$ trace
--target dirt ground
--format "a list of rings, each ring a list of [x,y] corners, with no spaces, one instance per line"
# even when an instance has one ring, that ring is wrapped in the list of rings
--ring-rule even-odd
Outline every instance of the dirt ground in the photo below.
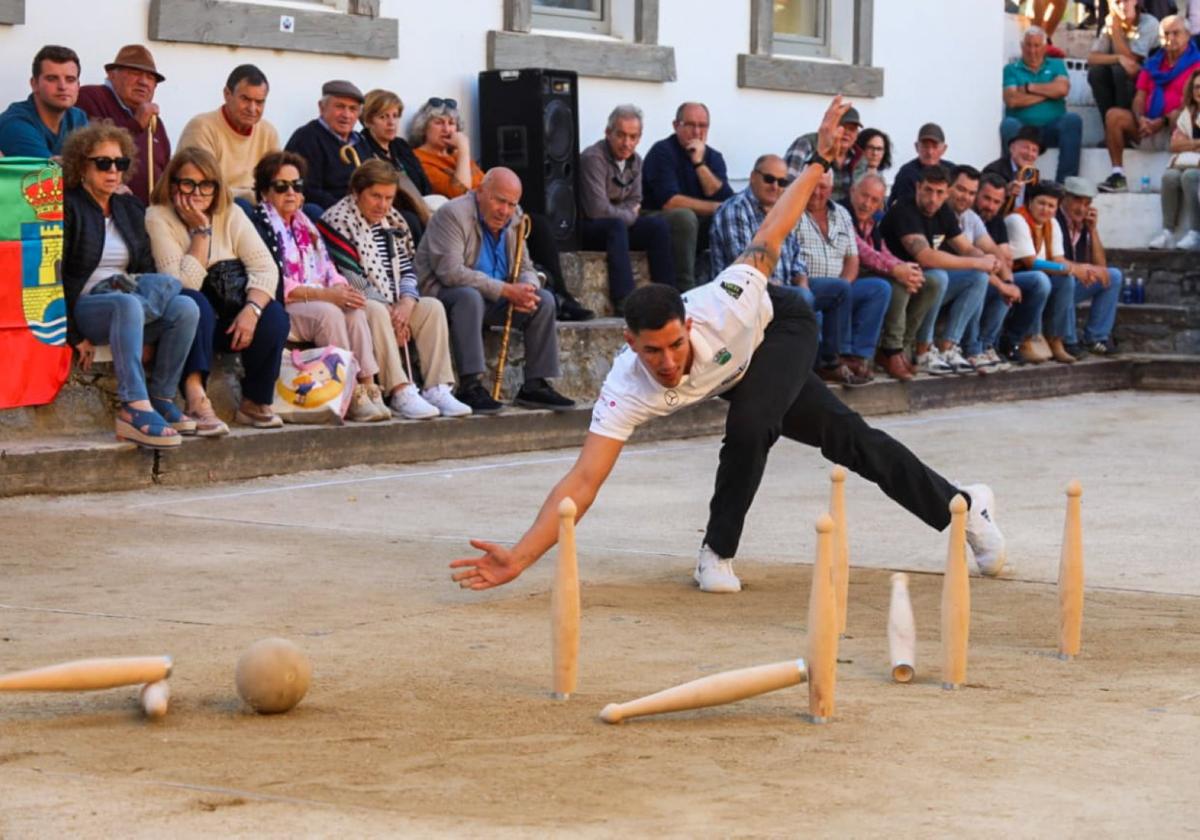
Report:
[[[171,711],[160,723],[141,719],[132,687],[92,694],[0,694],[0,836],[650,836],[786,837],[797,836],[1185,836],[1196,832],[1200,813],[1200,577],[1194,555],[1197,396],[1126,394],[1098,395],[887,418],[881,424],[953,478],[992,483],[1016,572],[1008,580],[973,579],[969,684],[959,693],[941,690],[937,615],[946,537],[927,529],[859,478],[848,482],[852,570],[847,638],[841,642],[835,721],[821,727],[807,723],[804,685],[723,707],[604,725],[598,709],[709,673],[803,655],[814,523],[824,505],[828,467],[818,454],[782,441],[773,457],[736,568],[748,588],[737,596],[705,596],[689,585],[719,441],[704,439],[631,447],[579,532],[584,614],[579,692],[564,704],[549,700],[549,562],[500,591],[471,595],[451,586],[445,566],[471,535],[510,540],[524,528],[547,488],[574,457],[569,451],[323,473],[213,487],[0,501],[0,672],[84,656],[170,652],[176,658]],[[316,670],[310,695],[290,714],[263,718],[242,708],[233,688],[234,662],[249,642],[269,634],[292,638],[308,651]],[[1056,573],[1066,480],[1083,480],[1087,581],[1083,655],[1072,663],[1056,659]],[[916,683],[904,686],[889,681],[885,636],[889,569],[909,568],[919,639]]]

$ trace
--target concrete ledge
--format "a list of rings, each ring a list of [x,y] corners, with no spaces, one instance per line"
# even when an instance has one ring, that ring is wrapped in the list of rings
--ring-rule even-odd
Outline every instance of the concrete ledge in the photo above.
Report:
[[[15,25],[20,25],[25,23],[25,0],[0,0],[0,24]]]
[[[631,43],[615,40],[599,40],[513,32],[489,31],[487,35],[487,70],[519,69],[530,67],[550,67],[561,70],[573,70],[580,76],[652,82],[670,82],[676,80],[675,55],[672,47],[641,43]]]
[[[1132,387],[1138,390],[1179,392],[1186,393],[1200,393],[1200,364],[1194,356],[1159,356],[1155,357],[1136,357],[1130,360]]]
[[[141,449],[133,444],[118,442],[111,437],[92,436],[88,438],[61,438],[33,443],[4,443],[0,451],[0,497],[39,494],[63,495],[75,493],[144,488],[155,483],[155,453]]]
[[[737,58],[737,87],[826,95],[841,94],[852,97],[879,97],[883,95],[884,72],[882,68],[825,61],[808,60],[767,55],[739,54]]]

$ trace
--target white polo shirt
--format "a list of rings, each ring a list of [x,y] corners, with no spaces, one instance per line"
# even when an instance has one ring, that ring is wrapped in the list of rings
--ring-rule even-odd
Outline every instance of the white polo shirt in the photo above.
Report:
[[[594,406],[589,432],[620,441],[628,440],[637,426],[655,417],[660,417],[728,390],[742,379],[773,315],[773,307],[767,292],[767,279],[760,271],[745,264],[733,264],[709,283],[687,292],[683,298],[687,313],[693,322],[690,338],[693,356],[690,370],[674,388],[668,388],[660,384],[627,344],[617,355]]]

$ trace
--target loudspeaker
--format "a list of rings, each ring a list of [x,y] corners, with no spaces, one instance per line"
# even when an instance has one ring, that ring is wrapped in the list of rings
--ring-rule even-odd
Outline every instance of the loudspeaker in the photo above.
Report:
[[[514,170],[523,182],[521,205],[525,211],[544,215],[549,219],[560,251],[578,250],[577,206],[579,145],[577,76],[575,72],[544,69],[483,71],[479,75],[480,126],[482,143],[481,160],[483,167],[504,166]]]

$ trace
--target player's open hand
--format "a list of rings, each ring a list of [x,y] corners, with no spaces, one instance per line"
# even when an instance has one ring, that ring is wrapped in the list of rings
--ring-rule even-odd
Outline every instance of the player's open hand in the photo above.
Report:
[[[503,547],[483,540],[473,539],[469,544],[485,553],[480,557],[456,559],[449,564],[450,568],[459,570],[452,573],[452,580],[465,589],[481,590],[502,585],[514,579],[523,571],[523,567],[516,559],[512,551]]]
[[[825,113],[820,125],[818,132],[817,152],[822,158],[831,159],[834,153],[835,144],[840,130],[841,119],[851,107],[852,103],[843,99],[841,95],[837,95],[833,100]]]

